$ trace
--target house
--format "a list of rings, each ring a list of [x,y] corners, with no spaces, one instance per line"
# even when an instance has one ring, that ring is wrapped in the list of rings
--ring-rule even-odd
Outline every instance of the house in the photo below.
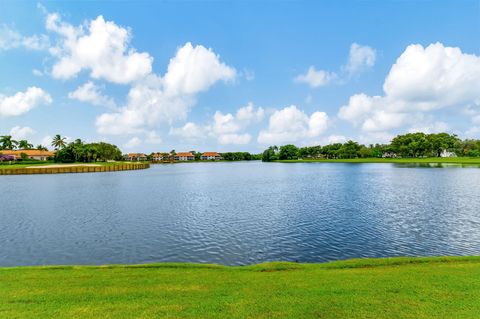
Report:
[[[456,153],[454,152],[447,151],[446,149],[445,149],[441,152],[440,157],[445,157],[443,158],[450,157],[457,157]]]
[[[5,155],[8,156],[12,157],[16,160],[22,159],[22,154],[29,159],[45,161],[54,156],[55,152],[39,150],[1,150],[0,153],[5,156]]]
[[[206,152],[202,154],[201,157],[202,160],[221,160],[222,158],[222,157],[219,153],[213,152]]]
[[[180,152],[176,154],[175,153],[174,159],[177,161],[191,161],[195,160],[195,156],[190,152]]]
[[[163,161],[165,157],[163,153],[152,153],[151,156],[152,161],[155,162],[159,162]]]
[[[124,156],[125,160],[130,161],[145,161],[147,160],[147,156],[145,154],[141,153],[130,153]]]
[[[167,162],[172,161],[172,156],[168,153],[162,153],[158,152],[156,153],[152,153],[151,156],[152,162]]]
[[[384,152],[382,156],[382,158],[396,158],[397,156],[397,154],[393,152]]]

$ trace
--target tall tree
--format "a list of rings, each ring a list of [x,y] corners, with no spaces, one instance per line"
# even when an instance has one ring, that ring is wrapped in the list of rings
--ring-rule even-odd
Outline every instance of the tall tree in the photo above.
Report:
[[[33,148],[33,144],[30,143],[26,140],[20,140],[18,143],[18,147],[19,149],[23,149],[28,150]]]
[[[52,143],[52,145],[56,150],[64,148],[66,145],[66,139],[58,134],[53,138]]]
[[[13,150],[18,144],[18,142],[12,139],[12,136],[6,135],[0,137],[0,142],[2,149],[9,150]]]

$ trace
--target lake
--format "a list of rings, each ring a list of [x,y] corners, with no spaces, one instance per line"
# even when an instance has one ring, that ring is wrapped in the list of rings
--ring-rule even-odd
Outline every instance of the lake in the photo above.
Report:
[[[154,165],[148,170],[80,174],[0,176],[0,266],[70,264],[148,263],[157,262],[189,262],[240,265],[279,260],[306,262],[318,262],[363,257],[450,255],[480,255],[480,168],[437,167],[416,167],[392,164],[300,163],[266,163],[256,162],[189,163],[170,165]]]

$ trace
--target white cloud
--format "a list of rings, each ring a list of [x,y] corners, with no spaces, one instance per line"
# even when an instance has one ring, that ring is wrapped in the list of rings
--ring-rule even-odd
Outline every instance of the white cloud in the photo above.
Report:
[[[83,70],[89,70],[91,78],[104,79],[111,82],[124,84],[132,82],[142,78],[151,73],[153,59],[147,52],[140,53],[130,46],[131,34],[130,30],[119,26],[111,21],[105,21],[101,15],[95,19],[87,22],[83,25],[76,27],[62,21],[58,13],[52,13],[47,15],[46,24],[47,29],[58,34],[61,38],[57,46],[50,49],[51,54],[58,59],[52,70],[53,78],[68,79],[73,77]]]
[[[341,135],[331,135],[327,137],[327,143],[329,144],[340,143],[344,143],[348,140],[347,139],[345,136]]]
[[[116,104],[112,98],[102,94],[100,86],[95,85],[92,81],[88,81],[88,82],[80,86],[74,91],[69,93],[68,96],[71,99],[75,99],[84,102],[90,103],[94,105],[100,106],[104,106],[110,108],[115,108]]]
[[[373,67],[375,63],[376,59],[376,50],[368,46],[360,45],[356,43],[352,43],[350,50],[348,62],[343,68],[351,75],[358,73],[364,70],[364,69]]]
[[[44,136],[41,140],[40,145],[44,146],[50,149],[51,148],[51,144],[53,139],[52,136],[48,135]]]
[[[47,36],[43,35],[23,36],[17,31],[11,28],[6,25],[0,25],[0,51],[2,51],[19,48],[24,48],[30,50],[46,50],[49,46],[49,40]]]
[[[177,136],[184,140],[189,141],[197,141],[204,138],[205,136],[205,129],[192,122],[187,122],[183,127],[177,128],[171,128],[169,134],[175,136]]]
[[[162,141],[161,137],[159,135],[156,131],[150,131],[146,133],[146,143],[151,144],[160,144]]]
[[[21,140],[26,139],[34,134],[35,132],[33,129],[27,126],[23,127],[19,126],[14,126],[10,131],[9,135],[10,134],[14,140]]]
[[[246,133],[242,133],[243,130],[252,123],[261,121],[264,116],[264,110],[260,107],[256,109],[252,103],[248,103],[248,105],[237,110],[236,114],[234,115],[230,113],[224,114],[218,110],[214,115],[213,120],[213,124],[207,128],[210,136],[215,137],[220,144],[248,144],[251,139],[251,135]]]
[[[323,70],[316,70],[315,66],[310,66],[306,73],[297,76],[293,80],[298,83],[303,83],[308,85],[312,88],[315,88],[328,85],[334,81],[338,83],[344,83],[350,77],[374,66],[376,59],[376,50],[368,46],[360,45],[356,43],[352,43],[350,49],[350,50],[347,64],[341,67],[339,72],[331,72]]]
[[[220,62],[220,57],[211,50],[201,45],[194,46],[189,42],[178,50],[175,57],[170,60],[167,72],[163,79],[165,92],[170,96],[187,95],[192,95],[206,90],[215,83],[220,80],[225,81],[230,81],[234,79],[236,75],[235,69],[226,65],[225,63]]]
[[[32,72],[33,75],[38,76],[43,76],[43,72],[37,69],[33,69]]]
[[[132,149],[137,147],[141,145],[142,142],[141,142],[140,138],[136,137],[134,137],[132,138],[126,142],[126,143],[122,146],[128,149]]]
[[[37,87],[30,87],[24,92],[18,92],[12,96],[7,96],[0,94],[0,117],[4,117],[17,116],[24,114],[32,109],[37,106],[42,105],[50,104],[52,100],[51,96],[43,90]]]
[[[343,119],[349,121],[354,125],[361,125],[362,131],[377,132],[385,132],[409,125],[422,130],[437,131],[448,127],[429,118],[426,123],[421,123],[425,119],[424,114],[444,107],[465,107],[465,105],[480,105],[480,57],[473,55],[462,53],[459,48],[447,47],[440,43],[436,43],[425,47],[418,45],[409,45],[392,67],[383,85],[385,96],[369,96],[365,94],[358,94],[351,97],[348,104],[340,108],[338,116]]]
[[[170,60],[167,72],[163,78],[151,75],[131,88],[128,97],[126,106],[114,113],[106,113],[99,116],[96,121],[97,130],[104,134],[127,134],[141,131],[146,127],[152,127],[161,122],[171,123],[176,120],[184,119],[196,102],[196,94],[206,90],[219,81],[231,81],[235,76],[235,70],[219,61],[219,57],[211,50],[199,45],[193,47],[190,42],[177,51],[176,56]]]
[[[308,85],[313,88],[324,86],[330,83],[334,79],[335,79],[337,74],[322,70],[316,70],[314,66],[310,66],[306,74],[296,76],[294,81],[298,83],[304,83]]]
[[[261,144],[277,144],[289,142],[295,142],[299,140],[317,137],[327,129],[329,120],[327,114],[323,112],[314,112],[310,117],[302,111],[298,109],[295,105],[292,105],[276,111],[270,116],[268,129],[260,132],[257,140]]]
[[[178,136],[183,140],[194,142],[208,137],[215,138],[219,144],[248,144],[251,140],[252,136],[249,134],[244,132],[247,127],[252,124],[261,121],[264,116],[264,110],[260,107],[256,109],[252,103],[248,103],[246,106],[239,108],[235,114],[230,113],[224,114],[220,111],[216,111],[213,117],[213,122],[210,124],[201,126],[191,122],[186,123],[183,127],[170,129],[170,135]]]
[[[245,134],[223,134],[219,136],[218,137],[218,142],[223,145],[230,144],[243,145],[248,144],[251,140],[251,135],[247,133],[243,133]]]

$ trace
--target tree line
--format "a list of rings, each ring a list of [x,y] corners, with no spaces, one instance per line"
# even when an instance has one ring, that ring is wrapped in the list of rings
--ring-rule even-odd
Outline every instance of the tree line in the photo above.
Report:
[[[400,135],[393,138],[390,144],[377,144],[363,145],[351,140],[344,143],[334,143],[323,146],[316,146],[300,147],[290,144],[279,147],[275,146],[271,146],[262,153],[262,161],[302,159],[314,158],[335,159],[364,158],[397,157],[407,158],[430,157],[440,157],[444,151],[456,156],[480,157],[480,140],[474,139],[468,139],[462,140],[455,134],[451,135],[447,133],[427,134],[419,132]]]
[[[115,145],[103,142],[93,143],[84,143],[80,138],[70,143],[66,143],[66,138],[56,134],[52,140],[51,145],[56,151],[55,155],[52,159],[56,162],[70,163],[73,162],[89,162],[113,160],[122,160],[122,154],[119,148]],[[41,150],[46,151],[49,149],[42,145],[38,145],[35,147],[26,140],[15,141],[12,136],[6,135],[4,136],[0,136],[0,154],[2,150]]]

